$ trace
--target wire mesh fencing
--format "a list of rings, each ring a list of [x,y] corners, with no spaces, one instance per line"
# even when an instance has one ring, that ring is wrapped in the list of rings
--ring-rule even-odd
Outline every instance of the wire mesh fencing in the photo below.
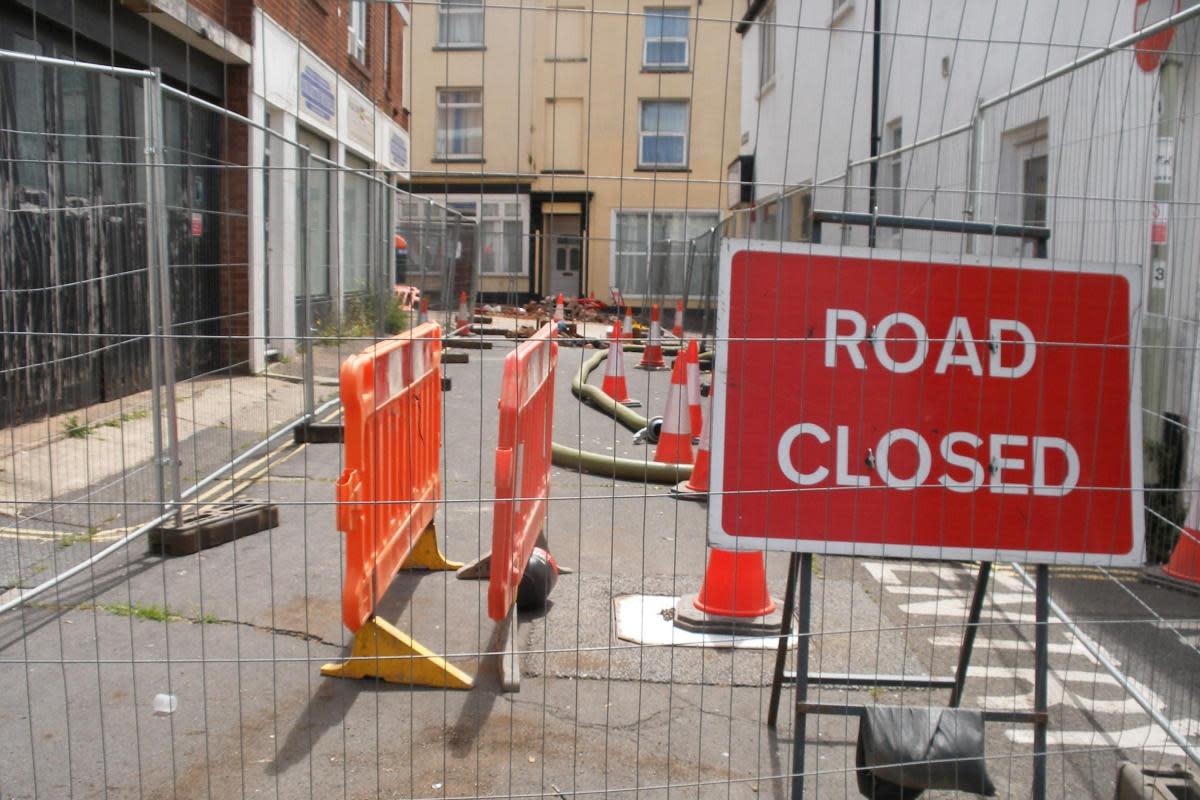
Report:
[[[110,6],[79,1],[0,8],[0,771],[4,797],[746,797],[971,795],[1145,797],[1147,774],[1175,797],[1192,797],[1200,761],[1200,512],[1196,512],[1196,76],[1200,5],[1116,0],[1043,3],[722,1],[700,4],[250,1]]]

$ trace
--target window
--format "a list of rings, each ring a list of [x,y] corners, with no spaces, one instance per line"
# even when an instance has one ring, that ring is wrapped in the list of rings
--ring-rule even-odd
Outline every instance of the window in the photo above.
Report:
[[[523,227],[520,203],[511,200],[505,201],[485,199],[482,203],[482,214],[480,218],[481,241],[480,268],[483,273],[502,274],[522,273]]]
[[[712,212],[670,210],[666,211],[615,211],[615,261],[613,274],[616,286],[627,296],[681,296],[687,276],[687,260],[690,240],[703,234],[718,223],[718,213]]]
[[[470,220],[479,221],[479,265],[481,273],[496,275],[520,274],[525,272],[525,241],[527,198],[510,195],[451,195],[437,200]]]
[[[367,55],[367,4],[365,0],[351,0],[350,4],[349,27],[349,38],[348,53],[359,62],[366,63]]]
[[[645,14],[645,24],[643,66],[648,69],[679,69],[688,67],[688,46],[689,10],[685,8],[647,8]]]
[[[1048,121],[1044,119],[1004,133],[1001,142],[1001,166],[998,205],[1002,221],[1032,226],[1046,226],[1049,214],[1047,195],[1049,176]],[[1007,255],[1031,257],[1043,257],[1045,250],[1032,240],[1007,239],[1003,243],[1001,249]]]
[[[887,187],[883,193],[883,203],[880,212],[886,214],[903,215],[903,163],[901,154],[896,154],[887,158],[884,165],[884,178]],[[896,119],[888,123],[884,141],[884,152],[888,152],[901,148],[903,141],[902,119]]]
[[[481,48],[484,43],[484,13],[483,0],[440,0],[438,8],[438,46],[448,48]]]
[[[640,113],[639,156],[639,167],[687,167],[688,102],[684,101],[642,101]]]
[[[762,14],[759,24],[760,35],[759,42],[759,88],[760,92],[772,85],[775,73],[776,47],[776,11],[775,6],[772,2]]]
[[[437,90],[437,126],[436,139],[437,157],[447,159],[482,159],[482,133],[483,113],[481,88],[446,88]]]
[[[329,282],[331,261],[330,246],[330,192],[331,174],[324,164],[314,161],[309,164],[307,186],[305,236],[303,242],[307,255],[307,273],[308,293],[313,296],[323,297],[329,294],[330,287]],[[328,159],[330,148],[328,141],[311,133],[300,126],[297,130],[297,142],[309,148],[312,156]]]
[[[344,191],[344,218],[342,262],[342,287],[345,294],[359,293],[368,290],[371,271],[370,256],[371,182],[366,174],[370,169],[370,164],[364,160],[347,153],[345,159],[345,166],[349,171],[343,173]]]
[[[1022,162],[1022,223],[1027,226],[1045,227],[1047,220],[1047,206],[1048,156],[1044,153],[1037,155],[1031,155]]]

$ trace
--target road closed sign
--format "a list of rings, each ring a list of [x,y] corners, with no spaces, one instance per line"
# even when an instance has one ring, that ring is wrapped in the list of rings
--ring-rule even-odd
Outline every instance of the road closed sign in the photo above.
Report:
[[[957,560],[1015,560],[1038,563],[1134,564],[1142,561],[1140,374],[1136,345],[1140,307],[1137,272],[1126,268],[1030,261],[1024,263],[901,255],[897,253],[816,245],[727,242],[721,254],[709,541],[718,547]]]

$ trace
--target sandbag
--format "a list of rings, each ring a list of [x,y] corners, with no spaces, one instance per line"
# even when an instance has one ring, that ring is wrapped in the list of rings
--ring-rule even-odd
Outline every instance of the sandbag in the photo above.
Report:
[[[868,707],[860,725],[856,752],[857,782],[861,794],[875,800],[908,800],[918,797],[924,789],[957,790],[987,796],[995,796],[995,787],[987,773],[984,757],[984,727],[982,715],[979,711],[951,708],[925,708],[876,705]]]

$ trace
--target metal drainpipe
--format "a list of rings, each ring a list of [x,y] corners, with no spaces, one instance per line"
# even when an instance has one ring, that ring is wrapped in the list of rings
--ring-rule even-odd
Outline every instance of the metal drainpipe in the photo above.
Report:
[[[1150,281],[1147,294],[1146,347],[1143,351],[1144,376],[1143,389],[1143,403],[1146,408],[1162,411],[1169,409],[1168,386],[1169,375],[1168,350],[1170,334],[1167,313],[1169,251],[1167,242],[1153,243],[1153,233],[1150,254]],[[1157,147],[1154,157],[1157,163],[1161,148],[1168,147],[1173,149],[1179,112],[1179,61],[1165,57],[1159,72],[1158,94]],[[1154,177],[1152,209],[1161,208],[1168,212],[1165,221],[1169,238],[1173,164],[1164,169],[1156,165]],[[1148,440],[1162,440],[1161,422],[1156,420],[1153,424],[1160,430],[1146,432]],[[1146,477],[1156,482],[1167,476],[1155,475]]]
[[[872,77],[871,100],[869,186],[869,194],[868,211],[874,216],[877,212],[878,157],[880,150],[881,140],[879,120],[882,10],[882,0],[874,0],[873,7]],[[873,220],[869,227],[869,247],[876,247],[876,226]]]

